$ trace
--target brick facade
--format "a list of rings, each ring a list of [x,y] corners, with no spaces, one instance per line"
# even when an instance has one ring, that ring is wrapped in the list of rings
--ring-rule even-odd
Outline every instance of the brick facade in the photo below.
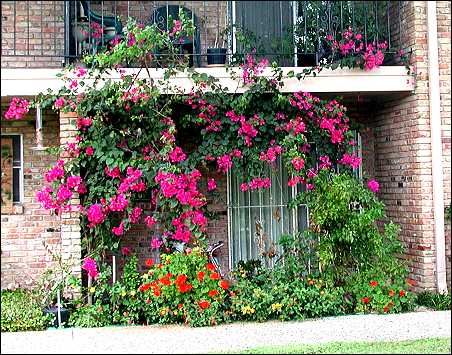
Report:
[[[1,287],[3,288],[11,284],[27,285],[36,280],[39,274],[47,268],[53,265],[52,257],[45,249],[43,242],[47,243],[53,250],[58,251],[60,244],[60,230],[61,222],[59,217],[42,208],[35,198],[36,192],[44,186],[44,174],[52,163],[56,161],[55,157],[50,155],[43,151],[31,150],[36,145],[35,136],[35,118],[34,113],[30,112],[23,121],[6,121],[2,118],[1,123],[1,134],[21,134],[23,138],[23,148],[24,194],[23,203],[14,207],[14,214],[1,214]],[[59,144],[59,129],[58,116],[51,112],[43,112],[43,145],[48,146],[55,146]],[[2,117],[5,111],[5,107],[2,103]]]
[[[413,49],[412,64],[416,66],[417,76],[415,93],[407,97],[398,97],[382,98],[374,101],[374,106],[369,108],[369,115],[366,121],[374,135],[365,141],[364,164],[370,175],[381,182],[379,196],[385,203],[388,217],[402,227],[401,238],[407,251],[404,257],[408,260],[412,278],[418,282],[415,290],[436,288],[435,252],[432,175],[429,107],[426,2],[405,2],[404,7],[405,47]],[[441,110],[443,126],[443,150],[445,205],[449,205],[451,200],[450,179],[451,170],[450,145],[450,2],[439,1],[437,8],[439,53],[441,89]],[[447,277],[449,289],[451,280],[450,271],[450,221],[446,221],[446,233]]]
[[[412,64],[416,66],[417,73],[415,93],[403,96],[396,94],[352,98],[352,107],[360,121],[370,127],[361,133],[363,144],[363,168],[366,176],[376,178],[380,183],[379,197],[385,202],[388,218],[402,227],[400,237],[407,249],[405,256],[409,264],[412,279],[417,280],[416,291],[423,289],[435,289],[436,283],[434,224],[432,190],[432,167],[429,107],[426,2],[403,2],[402,13],[403,40],[404,47],[413,49]],[[15,214],[2,214],[2,287],[13,282],[25,284],[53,263],[42,245],[42,239],[55,246],[62,244],[66,258],[80,256],[80,231],[76,214],[63,215],[61,219],[40,208],[34,199],[35,192],[42,187],[44,170],[57,158],[29,149],[35,144],[34,129],[34,117],[31,113],[26,120],[13,122],[2,120],[2,134],[21,133],[24,138],[24,200],[22,206],[17,208]],[[56,20],[63,10],[62,2],[52,1],[44,2],[46,17],[42,24],[36,8],[40,2],[30,1],[28,9],[22,2],[3,1],[2,6],[2,54],[13,55],[15,46],[17,54],[35,54],[21,57],[2,56],[2,68],[17,67],[60,67],[62,58],[54,57],[50,58],[34,57],[43,51],[63,49],[54,46],[55,37],[59,46],[63,43],[62,21]],[[451,206],[451,106],[450,85],[451,63],[451,3],[446,1],[437,1],[437,10],[442,130],[445,206]],[[219,189],[214,193],[208,193],[209,209],[218,212],[218,218],[209,221],[208,230],[211,243],[220,240],[227,241],[226,179],[215,176]],[[46,112],[44,116],[44,145],[64,144],[74,136],[73,117]],[[173,2],[190,8],[194,6],[195,13],[207,18],[207,22],[201,24],[202,52],[214,41],[218,14],[216,2]],[[124,238],[122,246],[128,246],[140,256],[140,263],[143,268],[144,259],[151,255],[150,242],[152,232],[141,226],[137,226]],[[118,14],[128,12],[139,20],[146,20],[151,12],[150,6],[158,7],[161,2],[131,2],[121,1],[117,8]],[[450,289],[451,281],[451,222],[446,220],[446,250],[447,280]],[[220,254],[221,265],[225,271],[228,265],[228,248],[225,244]],[[104,12],[114,11],[110,1],[104,1]],[[29,12],[32,23],[27,27],[25,19]],[[32,36],[33,42],[26,42],[29,32]],[[399,41],[399,34],[395,34],[394,41]],[[77,265],[73,272],[81,272]],[[225,7],[218,12],[225,13]],[[220,21],[224,21],[224,16],[220,16]]]

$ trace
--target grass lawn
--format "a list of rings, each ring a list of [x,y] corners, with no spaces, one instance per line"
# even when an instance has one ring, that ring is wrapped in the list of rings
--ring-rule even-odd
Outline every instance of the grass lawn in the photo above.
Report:
[[[431,338],[427,339],[389,342],[341,342],[329,343],[318,345],[292,345],[268,347],[262,347],[236,352],[238,354],[451,354],[451,338]]]

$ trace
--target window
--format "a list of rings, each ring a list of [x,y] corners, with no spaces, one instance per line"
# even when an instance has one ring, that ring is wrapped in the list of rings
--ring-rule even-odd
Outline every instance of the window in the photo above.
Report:
[[[233,171],[228,176],[228,203],[229,229],[230,267],[234,268],[240,260],[245,261],[258,258],[266,267],[272,267],[274,263],[281,255],[281,249],[278,242],[281,235],[294,233],[306,229],[308,223],[306,206],[300,206],[296,209],[292,209],[287,206],[288,202],[296,195],[296,188],[287,186],[288,176],[287,170],[279,158],[275,168],[268,167],[263,176],[270,177],[272,183],[271,188],[244,192],[240,191],[241,178]]]
[[[18,203],[22,202],[23,190],[23,169],[22,164],[23,156],[22,149],[22,135],[1,135],[1,204],[2,212],[9,212],[12,208],[13,203]]]

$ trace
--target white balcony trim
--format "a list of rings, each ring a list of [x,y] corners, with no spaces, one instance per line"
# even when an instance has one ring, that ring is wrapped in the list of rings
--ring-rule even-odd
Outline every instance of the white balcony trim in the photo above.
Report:
[[[310,76],[302,80],[287,77],[287,72],[301,73],[304,68],[300,67],[283,67],[283,74],[284,86],[280,91],[287,92],[305,91],[315,93],[354,94],[410,92],[414,91],[414,83],[406,72],[406,68],[402,66],[392,66],[390,67],[383,67],[370,71],[365,71],[358,69],[348,69],[324,70],[315,77]],[[22,69],[1,69],[1,96],[34,96],[48,88],[59,89],[63,81],[55,75],[61,71],[57,69]],[[199,73],[205,73],[219,79],[219,83],[231,93],[241,93],[246,91],[248,87],[242,87],[240,79],[232,79],[226,68],[199,68],[195,70]],[[178,86],[185,93],[189,92],[193,84],[186,72],[181,72],[169,80],[170,84]],[[150,75],[156,82],[163,78],[164,69],[150,69]],[[126,73],[136,73],[138,68],[127,68]],[[119,74],[113,73],[109,76],[115,80],[120,80]],[[262,75],[271,76],[271,69],[267,68]],[[139,77],[143,78],[147,77],[146,70],[142,70]],[[240,68],[233,68],[237,73],[241,73]]]

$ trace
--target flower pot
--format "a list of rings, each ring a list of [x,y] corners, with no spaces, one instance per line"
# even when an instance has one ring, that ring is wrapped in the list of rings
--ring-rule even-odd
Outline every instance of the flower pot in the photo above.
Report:
[[[208,48],[207,51],[207,61],[208,65],[213,66],[224,66],[226,62],[226,57],[227,49],[225,48]]]
[[[56,306],[52,306],[44,309],[43,312],[45,314],[53,314],[54,316],[54,320],[53,325],[54,327],[58,327],[58,307]],[[61,324],[65,323],[66,324],[68,322],[69,318],[69,310],[63,307],[60,307],[61,320]]]
[[[116,28],[114,27],[105,27],[104,31],[105,35],[105,36],[113,38],[116,34]]]
[[[82,42],[86,40],[88,38],[89,34],[87,30],[87,23],[79,22],[76,21],[72,22],[72,34],[77,41],[78,42]]]

